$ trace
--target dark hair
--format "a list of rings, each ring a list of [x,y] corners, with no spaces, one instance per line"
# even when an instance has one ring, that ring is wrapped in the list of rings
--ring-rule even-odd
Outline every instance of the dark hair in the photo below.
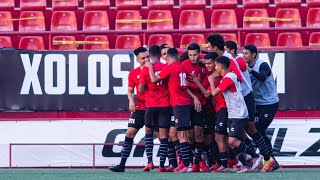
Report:
[[[243,47],[243,48],[250,51],[250,53],[256,53],[257,56],[258,54],[257,47],[253,44],[248,44]]]
[[[198,53],[200,53],[200,48],[199,44],[195,43],[190,43],[187,48],[187,50],[197,50]]]
[[[159,58],[160,60],[161,55],[161,51],[160,46],[156,45],[152,45],[149,49],[149,52],[150,56]]]
[[[170,58],[173,58],[177,60],[178,58],[178,50],[175,48],[169,48],[167,52],[167,56]]]
[[[229,58],[224,56],[221,56],[217,58],[214,60],[218,63],[223,65],[223,67],[228,68],[229,68],[230,64],[230,59]]]
[[[163,49],[171,47],[169,45],[165,43],[165,44],[160,45],[160,49],[162,50]]]
[[[139,54],[139,53],[143,52],[147,52],[148,50],[147,49],[143,47],[138,47],[140,48],[136,48],[134,51],[134,53],[137,57]]]
[[[179,62],[183,62],[185,60],[189,59],[188,52],[189,51],[185,51],[180,55]]]
[[[207,54],[206,55],[204,58],[204,59],[208,59],[215,60],[218,56],[218,54],[214,52],[210,52]]]
[[[235,54],[237,54],[237,46],[236,42],[232,41],[226,41],[225,44],[225,46],[231,50],[235,50]]]
[[[217,46],[218,49],[222,51],[224,51],[224,38],[219,34],[211,34],[207,39],[207,40],[211,45],[211,46],[215,47],[213,46]]]

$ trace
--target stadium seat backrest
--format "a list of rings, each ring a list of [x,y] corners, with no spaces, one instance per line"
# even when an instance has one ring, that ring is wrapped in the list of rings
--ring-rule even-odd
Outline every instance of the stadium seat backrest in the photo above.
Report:
[[[88,43],[89,44],[84,44],[83,49],[90,50],[104,50],[109,49],[109,42],[107,36],[101,35],[89,35],[91,36],[86,36],[85,39],[86,43]],[[100,43],[102,44],[97,44]],[[93,44],[90,44],[91,43]]]
[[[31,10],[43,10],[45,9],[47,5],[46,0],[20,0],[20,8],[22,11]]]
[[[172,9],[173,7],[174,1],[172,0],[148,0],[148,9],[164,9],[162,10],[168,9]]]
[[[294,28],[301,27],[301,20],[299,10],[295,8],[286,8],[282,9],[278,9],[276,13],[276,18],[285,19],[291,19],[291,21],[276,21],[275,23],[275,27],[290,28]]]
[[[12,42],[10,37],[8,36],[0,36],[0,48],[7,47],[12,47]]]
[[[269,5],[269,0],[243,0],[243,4],[244,8],[267,8]]]
[[[141,18],[139,11],[133,10],[121,10],[123,11],[118,11],[117,15],[116,20],[121,20],[125,22],[116,22],[115,29],[118,30],[137,30],[142,29],[141,23],[139,22],[135,22],[133,23],[129,21],[132,20],[140,20]]]
[[[214,10],[215,9],[229,9],[236,8],[237,6],[237,0],[211,0],[211,4]]]
[[[74,11],[54,11],[52,16],[51,23],[51,30],[54,31],[72,31],[77,30],[77,25],[76,16]]]
[[[53,50],[76,50],[77,48],[77,46],[73,44],[55,44],[56,41],[60,41],[59,42],[63,41],[70,42],[75,41],[75,37],[73,36],[55,36],[54,38],[53,36],[52,42],[52,46],[51,46]]]
[[[11,12],[7,11],[0,11],[0,20],[1,18],[0,25],[0,31],[13,31],[13,25]]]
[[[185,10],[181,11],[179,22],[179,29],[204,29],[206,28],[205,24],[205,20],[204,15],[202,10]]]
[[[174,44],[173,43],[172,35],[170,34],[153,34],[149,36],[148,44],[149,48],[150,46],[155,44],[157,45],[168,44],[168,45],[173,47]]]
[[[320,7],[320,0],[306,0],[307,6],[310,7]]]
[[[179,0],[180,9],[204,9],[206,4],[206,1],[204,0]]]
[[[84,9],[87,10],[105,10],[109,8],[110,6],[110,0],[84,0]]]
[[[232,9],[219,9],[217,10],[213,10],[211,20],[211,27],[212,29],[217,28],[237,28],[237,21],[235,13],[236,12]]]
[[[320,27],[320,8],[310,8],[307,15],[307,27],[318,28]]]
[[[21,38],[19,44],[19,49],[32,50],[43,50],[45,49],[44,42],[42,36],[24,36],[22,37]]]
[[[203,34],[183,34],[181,38],[180,44],[180,48],[185,48],[191,43],[198,43],[200,46],[201,47],[205,46],[206,44],[205,38]]]
[[[320,46],[320,32],[312,32],[310,35],[309,42],[309,46]]]
[[[300,7],[301,5],[301,0],[274,0],[274,1],[276,8],[285,8],[296,7]]]
[[[245,41],[245,44],[253,44],[257,46],[258,47],[270,47],[270,39],[268,33],[251,33],[247,34]]]
[[[220,34],[224,39],[226,41],[233,41],[237,43],[238,39],[237,41],[237,37],[236,34],[232,33],[220,33]]]
[[[135,49],[141,46],[141,42],[139,36],[140,35],[120,35],[118,36],[117,37],[116,42],[115,49]]]
[[[255,20],[251,19],[250,21],[250,18],[268,18],[268,13],[266,9],[246,9],[244,15],[243,27],[246,28],[270,28],[269,21],[261,20]],[[247,22],[246,20],[247,18]]]
[[[86,31],[91,31],[89,30],[95,31],[99,30],[104,31],[109,30],[109,23],[108,16],[106,11],[86,11],[84,15],[83,24],[83,30]]]
[[[19,31],[45,31],[45,21],[44,16],[42,11],[23,11],[22,13],[21,11],[20,18],[21,19],[19,22]],[[24,19],[26,18],[32,18],[30,19]],[[33,18],[35,19],[32,19]]]
[[[142,0],[116,0],[116,8],[119,10],[140,10],[142,6]]]
[[[13,10],[14,8],[14,0],[0,0],[0,10]]]
[[[148,22],[147,25],[147,29],[152,30],[174,29],[173,28],[173,19],[171,13],[171,11],[167,10],[150,10],[148,16],[148,20],[163,20],[168,22]],[[171,22],[169,21],[170,19],[171,21]]]
[[[283,46],[298,47],[302,46],[302,41],[300,33],[296,32],[293,32],[289,33],[279,33],[277,40],[277,46]]]
[[[59,10],[75,10],[77,9],[79,5],[78,0],[52,0],[52,7],[54,11]]]

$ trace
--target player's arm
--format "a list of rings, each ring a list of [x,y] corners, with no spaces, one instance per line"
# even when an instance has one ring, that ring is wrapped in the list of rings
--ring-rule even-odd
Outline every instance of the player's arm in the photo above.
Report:
[[[148,70],[144,68],[143,69],[141,72],[140,76],[140,80],[138,88],[138,91],[141,93],[143,93],[146,89],[147,88],[145,75],[146,70],[148,73]]]
[[[222,92],[220,88],[218,86],[217,89],[214,85],[215,80],[216,76],[215,75],[211,75],[208,77],[209,85],[210,83],[211,93],[213,97],[214,97],[218,95],[218,94]]]
[[[242,82],[243,81],[243,77],[240,71],[233,60],[231,58],[230,60],[230,68],[229,66],[230,70],[230,71],[234,72],[237,76],[238,81]]]
[[[194,101],[194,106],[196,111],[199,112],[201,111],[201,103],[197,97],[188,89],[187,90],[188,93]]]
[[[161,81],[162,79],[158,76],[155,75],[152,65],[150,62],[146,62],[145,65],[147,68],[148,66],[150,78],[152,83],[156,84],[157,83]]]
[[[134,95],[134,88],[130,87],[128,87],[128,95],[129,105],[129,109],[131,112],[135,112],[135,108]]]
[[[189,78],[189,80],[195,83],[200,90],[201,92],[205,97],[206,98],[208,98],[211,94],[211,92],[204,88],[203,84],[200,82],[199,77],[198,77],[193,74],[193,76],[192,74]],[[208,80],[207,82],[209,83]]]
[[[250,73],[258,80],[264,82],[268,76],[269,77],[271,74],[271,70],[269,66],[266,62],[264,62],[260,65],[259,72],[253,70],[249,67],[247,67],[249,72]]]

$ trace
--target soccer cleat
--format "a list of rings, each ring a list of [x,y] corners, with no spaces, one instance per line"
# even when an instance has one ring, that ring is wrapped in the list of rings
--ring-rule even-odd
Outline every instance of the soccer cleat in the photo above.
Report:
[[[204,161],[202,161],[199,163],[200,169],[201,167],[202,172],[210,172],[210,169]]]
[[[112,171],[115,172],[125,172],[125,168],[123,166],[117,165],[115,166],[113,166],[108,169]]]
[[[188,172],[189,168],[190,167],[185,166],[182,162],[182,164],[178,164],[180,165],[172,171],[179,173]]]
[[[229,168],[227,168],[222,166],[217,169],[212,172],[219,173],[228,173],[230,171]]]
[[[263,156],[259,154],[259,157],[253,159],[253,165],[251,169],[253,171],[257,169],[259,172],[260,170],[262,167],[262,166],[264,159],[264,157]]]
[[[271,156],[270,159],[266,161],[265,162],[263,165],[262,170],[261,168],[260,172],[269,172],[273,171],[274,166],[275,162],[275,161]]]
[[[200,172],[200,167],[201,166],[194,164],[192,166],[192,171],[190,172]]]
[[[175,167],[171,165],[165,169],[167,170],[165,171],[169,172],[173,172],[173,170],[177,167]]]
[[[275,160],[275,165],[274,163],[273,171],[274,171],[280,168],[280,167],[279,163]]]
[[[159,166],[158,171],[159,172],[166,172],[168,171],[164,168],[160,168]]]
[[[183,164],[183,160],[179,157],[178,158],[178,165]]]
[[[230,168],[234,168],[235,165],[236,167],[239,161],[237,160],[239,159],[233,158],[235,159],[229,159],[228,162],[228,167]]]
[[[244,173],[251,172],[251,168],[247,166],[242,166],[241,169],[236,172],[237,173]]]
[[[216,164],[211,167],[210,166],[210,171],[213,172],[214,172],[221,167],[220,166],[217,162]]]
[[[154,165],[151,161],[151,163],[147,164],[143,170],[144,171],[149,171],[153,169],[154,169]]]

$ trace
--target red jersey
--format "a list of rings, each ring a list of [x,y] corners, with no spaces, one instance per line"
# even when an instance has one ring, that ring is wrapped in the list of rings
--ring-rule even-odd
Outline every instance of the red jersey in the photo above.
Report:
[[[226,103],[222,92],[217,95],[218,96],[213,97],[214,104],[216,112],[217,112],[223,108],[226,108]],[[223,77],[217,77],[216,79],[215,77],[215,80],[214,85],[216,89],[219,85],[222,78]],[[208,89],[211,93],[211,87],[208,87]]]
[[[179,62],[173,62],[162,69],[162,70],[158,76],[163,80],[168,80],[168,85],[170,97],[171,104],[174,108],[174,106],[178,106],[191,105],[192,101],[191,102],[191,98],[187,92],[187,76],[186,72],[180,64]]]
[[[137,110],[145,110],[145,93],[140,93],[138,90],[139,85],[140,81],[140,77],[141,71],[142,71],[140,67],[137,67],[129,73],[128,80],[128,87],[135,88],[136,88],[136,92],[137,92],[135,105]]]
[[[231,92],[237,92],[236,86],[235,85],[232,79],[228,77],[225,77],[218,86],[221,90],[223,92],[227,90],[229,90]]]
[[[168,89],[168,85],[166,81],[167,80],[162,80],[156,84],[152,83],[149,72],[149,68],[148,67],[144,67],[141,74],[140,79],[140,83],[148,86],[145,93],[146,99],[145,98],[146,103],[146,107],[169,107],[171,106],[170,102],[170,98]],[[158,75],[161,71],[166,65],[160,62],[156,62],[158,63],[153,64],[153,69],[155,74]]]
[[[247,66],[245,61],[243,57],[239,56],[238,56],[235,58],[239,66],[241,71],[244,72],[247,70]]]
[[[204,64],[200,63],[196,64],[192,64],[191,60],[189,59],[184,61],[181,64],[186,71],[187,73],[187,77],[191,76],[193,73],[198,77],[203,87],[205,88],[209,87],[209,82],[205,80],[207,79],[206,73],[206,69]],[[191,81],[192,82],[188,82],[188,87],[193,94],[198,98],[202,105],[206,104],[206,99],[199,88],[195,83]]]

